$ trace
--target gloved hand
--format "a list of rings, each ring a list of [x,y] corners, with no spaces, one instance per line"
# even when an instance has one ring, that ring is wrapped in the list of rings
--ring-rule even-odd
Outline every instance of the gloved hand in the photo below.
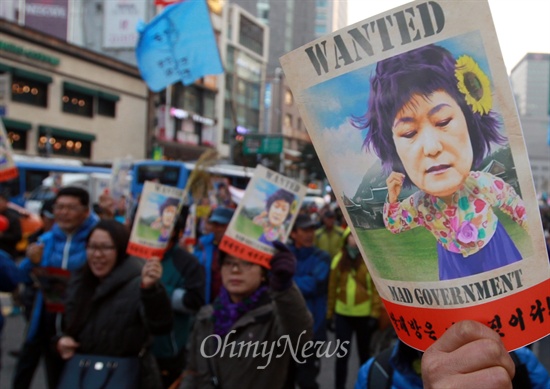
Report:
[[[279,241],[274,241],[273,245],[277,251],[272,258],[270,263],[271,269],[269,277],[269,281],[271,288],[275,291],[282,291],[288,289],[292,284],[292,279],[295,273],[296,267],[296,258],[290,251],[286,245]]]

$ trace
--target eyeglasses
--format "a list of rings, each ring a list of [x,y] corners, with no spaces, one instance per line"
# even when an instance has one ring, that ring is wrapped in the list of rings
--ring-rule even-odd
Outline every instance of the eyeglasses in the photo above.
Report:
[[[84,209],[85,207],[81,205],[65,204],[55,204],[52,208],[54,212],[60,212],[64,211],[73,212],[78,212]]]
[[[86,249],[90,255],[97,251],[98,252],[101,254],[105,254],[107,251],[116,249],[116,247],[114,246],[87,245]]]
[[[244,272],[250,270],[254,264],[252,262],[244,261],[240,261],[224,260],[222,264],[222,269],[225,269],[231,271],[235,268],[240,272]]]

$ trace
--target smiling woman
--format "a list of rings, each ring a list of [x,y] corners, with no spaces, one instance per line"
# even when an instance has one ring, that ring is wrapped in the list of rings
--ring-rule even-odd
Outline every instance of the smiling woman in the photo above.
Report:
[[[146,346],[151,335],[168,333],[172,325],[172,310],[166,291],[159,281],[162,274],[162,267],[158,261],[151,260],[144,264],[141,259],[127,256],[126,252],[129,236],[126,226],[114,220],[101,220],[91,231],[88,237],[86,248],[87,262],[80,271],[71,278],[66,306],[64,335],[57,341],[57,348],[63,359],[73,358],[76,354],[99,355],[109,357],[139,358],[140,369],[136,373],[140,388],[162,389],[161,379],[154,357]],[[65,377],[71,376],[71,371],[66,371]]]

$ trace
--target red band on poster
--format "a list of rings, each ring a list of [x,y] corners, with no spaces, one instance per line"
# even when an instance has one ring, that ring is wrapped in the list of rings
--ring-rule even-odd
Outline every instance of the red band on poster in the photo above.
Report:
[[[270,262],[273,255],[272,254],[261,251],[242,243],[235,239],[225,235],[220,243],[219,248],[221,250],[240,259],[254,263],[264,267],[270,270]]]
[[[546,281],[502,299],[470,307],[460,308],[424,308],[416,306],[406,306],[383,300],[388,313],[399,338],[405,343],[414,348],[424,351],[436,340],[454,323],[468,318],[485,324],[496,331],[500,336],[507,350],[511,351],[534,342],[550,334],[550,278]]]

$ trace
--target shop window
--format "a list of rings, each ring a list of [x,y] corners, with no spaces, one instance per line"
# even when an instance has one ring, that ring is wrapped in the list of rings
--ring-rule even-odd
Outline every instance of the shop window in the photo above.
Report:
[[[6,128],[8,135],[8,137],[11,143],[12,149],[26,151],[27,141],[27,131],[12,130],[8,128],[7,130]]]
[[[47,107],[48,99],[48,83],[12,74],[12,101],[25,104],[42,107]]]
[[[39,126],[39,133],[37,145],[38,154],[49,156],[54,155],[78,157],[79,158],[91,158],[92,141],[96,139],[94,135],[80,133],[75,131],[55,129],[47,126]]]
[[[62,108],[63,112],[89,117],[93,117],[93,104],[94,96],[64,88],[62,100]]]
[[[116,102],[111,100],[100,97],[98,97],[98,115],[100,115],[114,118],[116,113]]]

